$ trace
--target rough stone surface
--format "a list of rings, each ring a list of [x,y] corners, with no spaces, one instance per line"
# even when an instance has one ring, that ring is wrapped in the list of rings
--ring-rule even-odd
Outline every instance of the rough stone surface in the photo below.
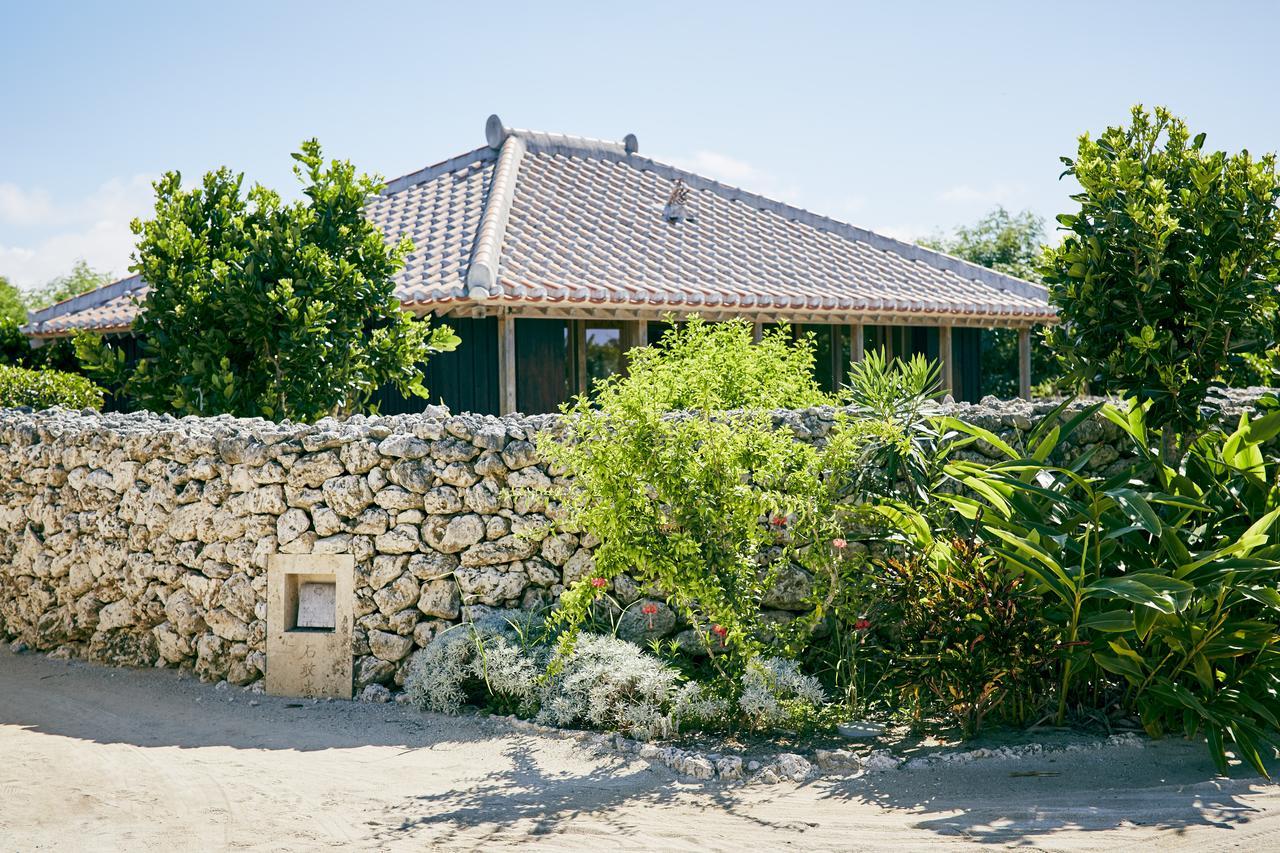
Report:
[[[558,424],[558,416],[453,416],[438,406],[418,415],[326,419],[314,425],[276,424],[259,419],[177,418],[147,413],[0,410],[0,639],[16,647],[122,665],[183,667],[210,681],[253,683],[265,672],[266,564],[271,554],[350,553],[356,561],[354,668],[357,691],[402,680],[403,660],[477,606],[544,606],[569,584],[594,572],[594,537],[547,531],[549,509],[537,490],[560,481],[536,453],[537,433]],[[1054,403],[986,399],[980,404],[951,404],[943,410],[1017,446]],[[670,635],[696,651],[697,644],[655,593],[618,579],[614,591],[627,608],[619,630],[635,640]],[[1092,469],[1105,476],[1119,469],[1130,453],[1115,424],[1097,416],[1083,423],[1072,438],[1071,452],[1092,451]],[[812,580],[800,569],[786,569],[765,600],[769,619],[786,620],[800,607]],[[804,441],[823,443],[835,424],[835,409],[775,412],[775,421]],[[1258,391],[1232,391],[1213,404],[1228,423],[1250,408]],[[785,761],[763,770],[791,779],[803,768]],[[960,453],[995,459],[994,448],[978,443]],[[718,768],[712,770],[724,778],[746,771]],[[642,611],[646,602],[658,605],[651,618]]]

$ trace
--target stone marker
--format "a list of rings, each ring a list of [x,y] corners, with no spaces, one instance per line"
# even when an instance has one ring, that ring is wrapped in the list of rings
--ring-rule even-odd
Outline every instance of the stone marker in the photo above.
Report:
[[[336,617],[335,583],[313,582],[305,582],[300,584],[298,592],[298,602],[296,628],[334,629]]]
[[[354,557],[348,554],[272,554],[268,560],[266,654],[266,691],[273,695],[350,699],[353,692],[352,638],[354,625]],[[329,627],[309,626],[306,621],[329,621]],[[304,593],[308,587],[318,588]]]

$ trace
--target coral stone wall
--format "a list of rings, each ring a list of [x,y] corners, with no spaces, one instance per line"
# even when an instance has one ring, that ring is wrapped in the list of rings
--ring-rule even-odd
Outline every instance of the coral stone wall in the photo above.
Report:
[[[266,564],[271,553],[352,554],[355,564],[355,686],[401,683],[407,658],[473,606],[530,607],[553,601],[565,585],[593,571],[590,538],[547,532],[549,507],[533,492],[555,479],[534,449],[538,431],[557,428],[558,416],[453,416],[435,407],[420,415],[322,421],[312,426],[229,418],[178,418],[142,413],[0,410],[0,636],[42,650],[114,664],[192,668],[203,678],[250,685],[265,672]],[[982,405],[949,405],[949,413],[987,428],[1015,444],[1052,405],[986,400]],[[1091,465],[1100,470],[1116,464],[1125,451],[1116,426],[1098,417],[1075,435],[1078,447],[1096,446]],[[834,423],[834,409],[776,413],[800,440],[822,442]],[[798,608],[807,584],[803,576],[788,578],[766,604],[781,616]],[[620,577],[614,591],[625,604],[640,597],[634,583]],[[680,627],[665,609],[651,629],[670,634]],[[1251,398],[1248,393],[1222,405],[1229,417]]]

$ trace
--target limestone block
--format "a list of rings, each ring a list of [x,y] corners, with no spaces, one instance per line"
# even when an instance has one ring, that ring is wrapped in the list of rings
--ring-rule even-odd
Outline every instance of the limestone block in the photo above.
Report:
[[[462,554],[461,563],[463,567],[485,566],[518,561],[531,556],[539,550],[539,542],[513,535],[509,535],[498,540],[480,543],[469,548]]]
[[[426,615],[444,619],[456,619],[460,615],[461,595],[458,583],[451,578],[428,581],[422,585],[417,609]]]
[[[375,548],[379,553],[388,554],[401,554],[408,553],[418,550],[420,543],[418,529],[409,525],[398,525],[389,531],[375,538]]]
[[[325,481],[323,488],[327,504],[341,516],[356,517],[373,502],[373,493],[365,477],[346,475]]]
[[[478,515],[470,514],[450,517],[442,516],[430,516],[421,527],[423,539],[430,548],[448,554],[457,553],[481,541],[486,533],[484,523]]]
[[[414,644],[412,638],[382,631],[369,631],[368,640],[370,649],[373,655],[382,660],[394,662],[405,658],[412,649]]]

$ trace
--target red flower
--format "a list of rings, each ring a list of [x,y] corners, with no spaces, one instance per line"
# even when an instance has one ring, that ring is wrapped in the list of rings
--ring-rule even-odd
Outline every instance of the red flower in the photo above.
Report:
[[[869,619],[863,617],[857,619],[854,624],[855,630],[862,631],[870,629],[871,623]]]
[[[608,581],[604,578],[600,577],[596,577],[591,580],[591,585],[597,589],[602,589],[608,585]]]
[[[657,613],[658,609],[657,605],[653,603],[647,603],[642,606],[641,611],[643,614],[651,616]]]
[[[834,538],[831,543],[834,548],[838,550],[843,550],[847,545],[847,541],[843,538]]]
[[[787,520],[786,516],[780,515],[776,515],[771,518],[771,523],[776,526],[783,527],[787,524]]]

